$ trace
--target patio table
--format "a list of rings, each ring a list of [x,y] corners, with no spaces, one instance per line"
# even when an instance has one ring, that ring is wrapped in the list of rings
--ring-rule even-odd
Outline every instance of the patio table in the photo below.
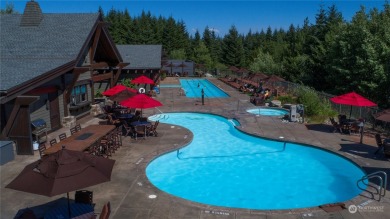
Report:
[[[57,152],[57,151],[62,149],[62,146],[66,146],[64,147],[69,150],[79,151],[83,151],[87,149],[92,145],[98,141],[103,137],[115,129],[117,127],[114,125],[89,125],[73,135],[48,148],[43,152],[46,154],[51,154]]]
[[[136,121],[129,124],[135,128],[138,126],[143,126],[144,128],[144,139],[146,139],[146,131],[147,127],[150,127],[152,123],[148,121]],[[135,136],[136,140],[137,138],[137,133]]]

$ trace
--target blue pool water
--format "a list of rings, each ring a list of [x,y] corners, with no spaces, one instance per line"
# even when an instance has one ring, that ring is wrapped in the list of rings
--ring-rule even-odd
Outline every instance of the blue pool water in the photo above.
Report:
[[[216,115],[193,113],[168,113],[163,116],[159,115],[152,116],[149,119],[180,126],[190,129],[194,135],[193,141],[184,148],[163,155],[150,162],[146,169],[146,174],[148,178],[157,188],[170,194],[189,200],[209,205],[228,207],[265,210],[302,208],[318,206],[323,204],[347,201],[362,192],[357,188],[356,183],[365,174],[360,168],[348,160],[337,155],[314,147],[268,140],[245,134],[233,127],[235,123]]]
[[[181,88],[181,85],[177,84],[162,84],[158,86],[161,88]]]
[[[180,79],[180,82],[182,87],[185,91],[185,93],[186,97],[193,98],[201,98],[201,91],[203,88],[204,92],[204,97],[207,98],[222,98],[229,97],[229,95],[224,92],[224,91],[220,89],[208,80],[206,79]]]
[[[263,107],[262,109],[261,107],[259,108],[249,109],[246,111],[252,114],[258,115],[271,116],[283,116],[290,113],[288,111],[284,109],[266,108]]]

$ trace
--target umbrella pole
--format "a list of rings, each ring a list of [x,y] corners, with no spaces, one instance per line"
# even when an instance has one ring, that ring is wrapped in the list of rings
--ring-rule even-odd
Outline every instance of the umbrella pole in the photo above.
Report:
[[[71,217],[71,210],[70,205],[69,192],[67,192],[67,196],[68,206],[68,213],[70,219]]]
[[[351,104],[350,113],[349,119],[351,119],[352,110],[352,106]]]

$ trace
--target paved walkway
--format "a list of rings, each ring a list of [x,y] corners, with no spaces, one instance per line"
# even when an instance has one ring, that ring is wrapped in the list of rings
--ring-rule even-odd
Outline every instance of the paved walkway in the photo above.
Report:
[[[363,207],[353,214],[346,210],[328,213],[319,208],[314,208],[280,211],[261,211],[245,209],[237,209],[216,207],[192,202],[174,197],[159,190],[148,181],[145,172],[145,168],[150,161],[160,154],[173,150],[189,143],[192,138],[192,133],[187,129],[177,126],[160,123],[158,130],[159,136],[136,140],[126,137],[122,138],[124,144],[111,158],[116,160],[110,182],[86,188],[94,192],[95,211],[99,212],[105,202],[110,201],[112,208],[111,218],[119,219],[136,218],[143,219],[154,218],[191,219],[218,218],[235,219],[266,218],[378,218],[390,218],[390,201],[388,192],[380,202],[374,200],[365,192],[350,201],[344,203],[348,206],[352,204]],[[203,106],[200,99],[192,99],[180,96],[178,88],[161,88],[161,93],[156,97],[165,105],[158,109],[163,112],[201,112],[214,113],[230,118],[235,118],[239,120],[243,131],[264,137],[278,139],[282,135],[286,141],[308,144],[327,149],[342,155],[354,161],[369,173],[381,170],[390,175],[390,162],[382,156],[375,157],[374,153],[377,148],[374,139],[365,137],[363,144],[359,144],[359,136],[340,135],[329,131],[333,128],[326,124],[308,125],[297,123],[283,123],[279,118],[250,115],[244,110],[255,107],[248,101],[249,97],[215,79],[210,79],[218,86],[231,96],[230,98],[218,99],[206,99]],[[0,167],[1,179],[1,211],[0,218],[14,218],[18,211],[27,207],[32,207],[41,218],[46,210],[64,201],[66,194],[54,197],[46,197],[3,188],[19,174],[25,165],[26,165],[40,158],[37,151],[34,156],[16,156],[15,160]],[[99,123],[100,119],[90,116],[81,120],[82,127]],[[49,138],[58,138],[59,133],[70,130],[65,128],[49,134]],[[162,82],[168,84],[179,84],[177,78],[168,78]],[[144,115],[152,115],[160,112],[156,109],[143,110]],[[74,198],[74,193],[70,193],[70,197]],[[149,195],[157,195],[154,199]]]

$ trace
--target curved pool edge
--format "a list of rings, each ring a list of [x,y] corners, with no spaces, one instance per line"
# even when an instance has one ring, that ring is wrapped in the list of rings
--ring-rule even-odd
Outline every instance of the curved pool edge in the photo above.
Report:
[[[147,166],[153,161],[159,157],[185,147],[191,143],[193,138],[192,132],[188,129],[177,125],[173,125],[181,128],[187,130],[191,135],[191,140],[183,144],[177,145],[173,147],[170,147],[165,150],[156,150],[152,157],[149,159],[144,161],[146,164],[142,169],[144,175],[146,179],[150,184],[155,189],[168,196],[172,199],[175,199],[189,203],[203,209],[218,209],[222,211],[228,212],[232,211],[236,213],[241,212],[246,212],[249,210],[255,213],[257,212],[261,214],[264,213],[268,213],[272,214],[279,213],[300,214],[309,212],[313,213],[320,212],[324,212],[324,210],[318,206],[308,207],[303,208],[285,209],[263,209],[265,210],[255,209],[239,208],[210,205],[185,199],[168,193],[162,190],[157,187],[151,182],[147,176],[146,171]],[[241,126],[236,126],[232,126],[241,132],[252,136],[261,138],[280,142],[284,142],[294,144],[299,144],[303,146],[310,147],[324,151],[335,155],[348,161],[352,164],[358,168],[367,176],[367,172],[366,172],[359,163],[363,162],[356,158],[349,158],[340,152],[312,144],[297,141],[287,140],[283,140],[261,135],[262,134],[256,133],[251,133],[247,131],[243,130]],[[356,205],[357,203],[361,203],[364,198],[361,193],[365,192],[362,190],[358,195],[348,200],[342,202],[347,206],[352,205]],[[219,114],[206,112],[186,111],[182,111],[180,112],[164,112],[168,114],[171,113],[190,113],[209,114],[222,117],[228,120],[231,119],[235,119],[241,124],[240,119],[236,117],[230,118]],[[328,204],[335,204],[333,203],[325,203]],[[172,125],[167,123],[164,124]]]

